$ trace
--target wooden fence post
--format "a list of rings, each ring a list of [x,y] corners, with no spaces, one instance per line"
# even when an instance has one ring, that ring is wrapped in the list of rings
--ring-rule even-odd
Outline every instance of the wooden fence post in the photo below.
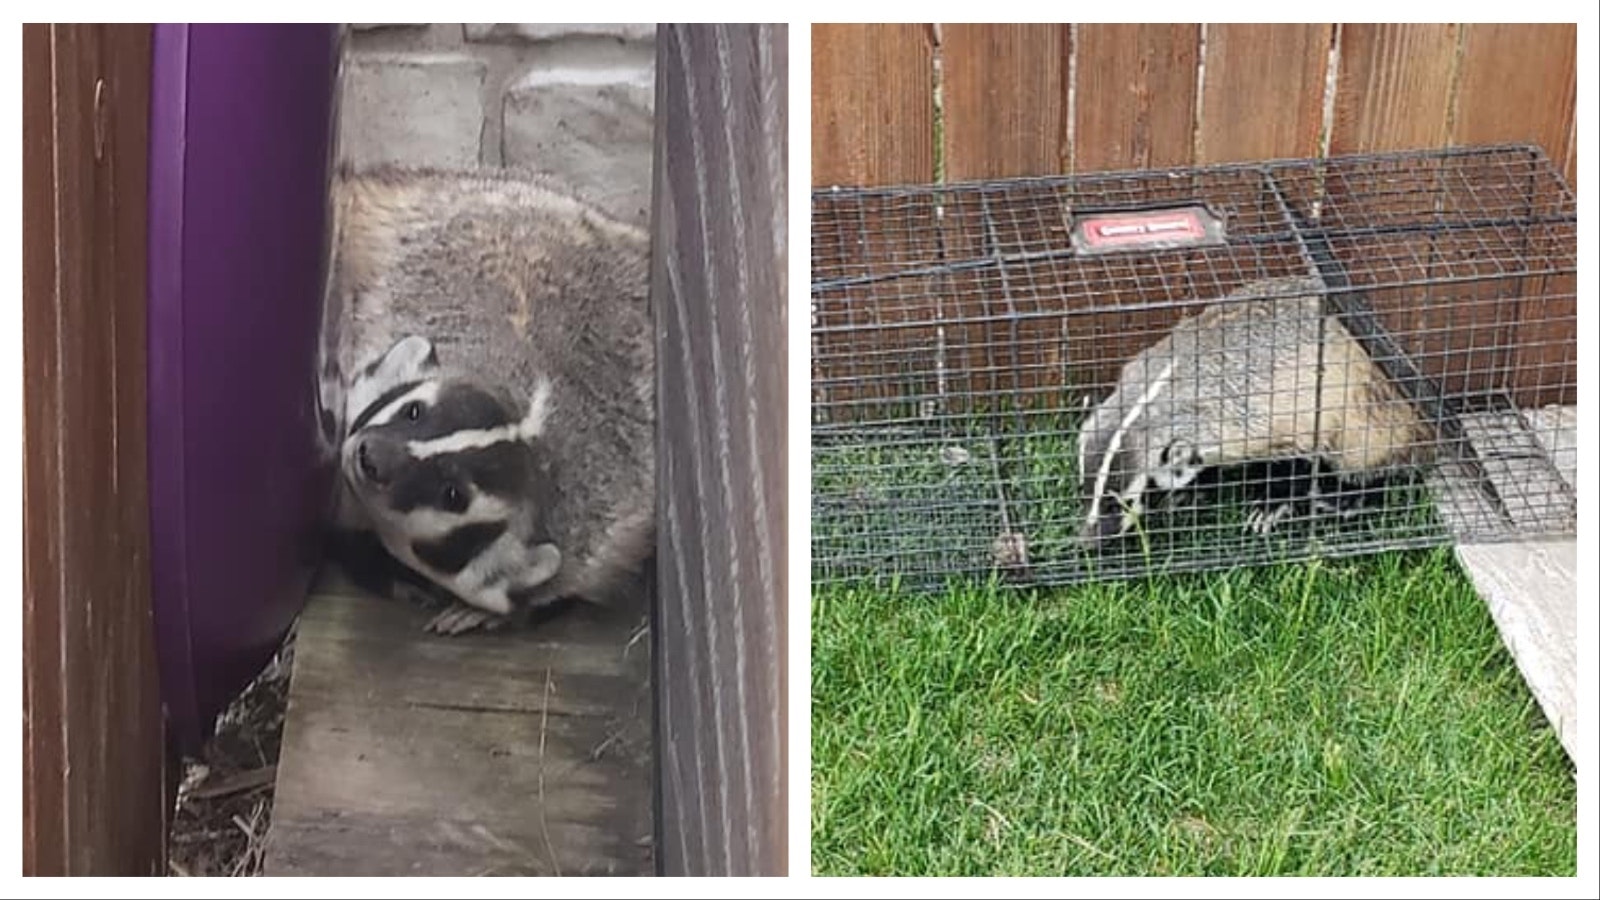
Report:
[[[150,40],[149,25],[24,25],[23,83],[24,607],[24,767],[23,870],[28,875],[119,875],[164,873],[167,809],[164,733],[159,699],[150,592],[145,409],[146,199]]]
[[[654,633],[658,748],[657,868],[668,875],[784,875],[787,837],[785,682],[786,275],[787,35],[783,25],[666,25],[657,35],[652,296],[657,342],[659,512]]]

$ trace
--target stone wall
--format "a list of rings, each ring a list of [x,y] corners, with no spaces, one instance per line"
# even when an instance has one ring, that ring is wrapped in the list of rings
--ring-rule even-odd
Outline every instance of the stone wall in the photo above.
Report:
[[[655,25],[647,24],[352,24],[349,30],[341,111],[340,158],[360,166],[387,163],[450,167],[517,167],[550,174],[618,217],[643,225],[647,222],[650,192]]]

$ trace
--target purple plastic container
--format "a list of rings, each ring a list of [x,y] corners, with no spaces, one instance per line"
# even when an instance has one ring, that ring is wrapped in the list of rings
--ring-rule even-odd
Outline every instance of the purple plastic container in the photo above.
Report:
[[[315,376],[327,255],[328,193],[336,109],[339,31],[334,25],[179,25],[155,25],[153,40],[149,200],[149,422],[152,582],[163,699],[171,735],[185,752],[193,752],[210,732],[214,718],[272,655],[300,609],[317,559],[319,530],[331,491],[333,470],[318,457]]]

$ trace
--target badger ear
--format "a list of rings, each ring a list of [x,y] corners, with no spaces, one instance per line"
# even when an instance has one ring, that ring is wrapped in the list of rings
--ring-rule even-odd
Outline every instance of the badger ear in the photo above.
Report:
[[[397,341],[376,364],[377,371],[400,377],[407,377],[439,366],[435,346],[431,340],[419,335],[409,335]]]
[[[1184,438],[1178,438],[1165,445],[1160,452],[1160,465],[1171,467],[1188,467],[1192,468],[1204,466],[1204,455],[1199,447]]]

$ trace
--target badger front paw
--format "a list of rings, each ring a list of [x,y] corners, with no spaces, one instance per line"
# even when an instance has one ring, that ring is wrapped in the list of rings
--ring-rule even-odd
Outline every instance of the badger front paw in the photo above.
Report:
[[[1295,504],[1288,502],[1275,504],[1264,504],[1255,506],[1249,514],[1246,520],[1245,530],[1249,533],[1258,536],[1265,536],[1271,533],[1282,520],[1292,515],[1295,509]]]
[[[453,636],[476,630],[487,631],[499,630],[510,622],[509,617],[493,613],[457,602],[434,617],[424,627],[426,631],[442,635]]]

